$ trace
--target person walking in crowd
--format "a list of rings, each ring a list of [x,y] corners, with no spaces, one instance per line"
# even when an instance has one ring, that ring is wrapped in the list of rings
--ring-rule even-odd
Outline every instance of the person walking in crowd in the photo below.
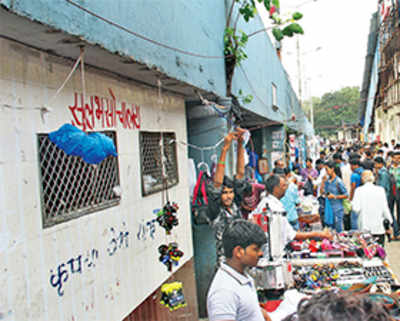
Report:
[[[348,198],[348,193],[344,185],[342,180],[338,177],[335,171],[337,164],[331,161],[326,163],[326,167],[327,175],[323,179],[321,189],[321,193],[325,195],[329,202],[333,213],[333,217],[334,221],[333,226],[337,232],[343,232],[343,214],[344,216],[343,199]]]
[[[300,172],[304,186],[303,187],[304,191],[304,195],[313,195],[314,191],[314,186],[313,181],[318,177],[318,173],[316,169],[313,168],[312,163],[313,163],[311,158],[307,158],[306,163],[306,167],[301,169]]]
[[[397,220],[397,225],[400,229],[400,151],[397,151],[393,153],[392,158],[392,164],[389,170],[390,173],[394,176],[395,182],[394,193],[394,197],[393,206],[396,210],[397,217],[395,217],[396,222]]]
[[[212,282],[207,295],[207,309],[209,321],[233,320],[238,321],[259,321],[270,320],[267,312],[259,306],[256,288],[253,279],[245,272],[246,268],[256,266],[259,259],[263,256],[262,247],[267,241],[266,236],[262,229],[255,224],[245,220],[236,220],[229,224],[223,234],[222,239],[223,246],[226,257],[226,262],[221,264]]]
[[[209,202],[208,209],[208,214],[211,221],[211,226],[214,231],[216,242],[217,263],[220,264],[224,259],[224,252],[222,242],[222,235],[225,228],[228,224],[236,219],[241,219],[242,215],[240,205],[242,201],[243,193],[246,188],[247,184],[244,178],[244,170],[245,166],[244,155],[243,136],[244,130],[238,127],[235,131],[231,132],[225,137],[224,142],[215,173],[213,183],[207,186],[207,194]],[[229,150],[233,140],[238,141],[237,154],[237,162],[236,174],[233,180],[225,175],[225,167],[226,155]]]
[[[385,236],[384,219],[388,220],[391,225],[393,221],[388,205],[384,187],[374,185],[374,177],[373,172],[369,170],[365,170],[362,174],[362,179],[363,185],[356,189],[352,203],[353,210],[358,213],[359,218],[358,222],[360,230],[368,230],[373,236],[378,238],[378,242],[384,247]]]
[[[342,163],[342,158],[340,153],[334,153],[332,157],[334,164],[334,170],[337,177],[342,178],[342,173],[341,169]]]
[[[325,202],[325,198],[323,194],[321,192],[321,188],[323,180],[323,177],[327,176],[325,163],[317,159],[316,164],[317,170],[319,171],[319,175],[315,181],[314,182],[314,186],[316,190],[317,198],[317,199],[319,203],[319,213],[321,222],[324,227],[325,225],[324,220]]]
[[[311,158],[307,158],[306,161],[306,167],[301,169],[300,172],[301,177],[302,175],[303,181],[307,181],[308,179],[313,180],[317,178],[318,177],[318,173],[316,169],[314,168],[313,167],[313,161]]]
[[[358,157],[357,157],[350,159],[350,164],[352,172],[351,178],[351,182],[349,200],[352,201],[354,196],[354,193],[357,187],[361,186],[362,182],[361,177],[361,175],[364,170]],[[358,216],[356,212],[355,211],[351,211],[351,218],[350,216],[351,224],[351,229],[353,230],[357,230],[358,228]]]
[[[366,170],[370,170],[373,171],[374,169],[375,164],[373,158],[373,154],[371,150],[366,150],[365,153],[365,157],[362,163],[362,167]]]
[[[324,163],[326,160],[326,154],[324,150],[321,150],[320,153],[320,158],[315,162],[321,161],[319,162]]]
[[[285,209],[287,214],[287,218],[289,222],[294,229],[294,230],[298,231],[300,227],[299,225],[297,209],[298,204],[300,203],[298,186],[296,180],[293,175],[289,168],[285,168],[284,173],[285,171],[285,176],[288,182],[288,187],[284,195],[281,200],[282,203]]]
[[[395,197],[392,184],[391,175],[385,166],[385,160],[381,157],[376,157],[375,160],[376,181],[376,185],[380,186],[384,188],[389,208],[392,217],[393,223],[393,239],[399,239],[399,230],[398,223],[395,217],[394,209]]]
[[[296,175],[300,175],[300,172],[302,167],[299,161],[299,157],[297,156],[296,155],[295,160],[292,165],[292,170]]]

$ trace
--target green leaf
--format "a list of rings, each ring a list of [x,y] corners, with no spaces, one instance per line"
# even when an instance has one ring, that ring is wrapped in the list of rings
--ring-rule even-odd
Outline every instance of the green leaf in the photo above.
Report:
[[[304,31],[302,27],[297,23],[293,23],[288,26],[293,33],[302,34],[304,34]]]
[[[290,27],[291,26],[286,26],[282,31],[283,35],[286,36],[291,37],[293,36],[293,32]]]
[[[270,10],[271,4],[271,0],[264,0],[264,5],[268,12]]]
[[[303,14],[299,12],[295,12],[294,14],[293,12],[292,18],[295,20],[300,20],[303,16]]]
[[[275,28],[272,29],[272,33],[275,38],[277,41],[281,41],[282,40],[284,36],[281,30],[280,29],[275,27]]]
[[[248,104],[252,102],[253,98],[254,97],[250,94],[246,96],[245,96],[243,100],[244,105],[245,104]]]
[[[280,8],[280,1],[278,0],[272,0],[272,4],[278,9]]]
[[[244,44],[246,44],[248,40],[248,35],[246,33],[242,32],[240,33],[242,33],[241,38],[241,42]]]

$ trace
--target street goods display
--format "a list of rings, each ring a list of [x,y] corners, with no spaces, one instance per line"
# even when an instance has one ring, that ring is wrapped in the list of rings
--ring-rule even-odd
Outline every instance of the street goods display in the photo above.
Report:
[[[183,286],[181,282],[174,282],[172,283],[167,283],[162,285],[161,290],[161,294],[162,292],[160,303],[165,306],[171,311],[177,310],[178,309],[187,305],[183,294]]]
[[[368,260],[358,258],[354,259],[341,259],[319,260],[311,260],[314,262],[308,262],[304,260],[292,261],[293,277],[296,289],[301,292],[311,294],[320,290],[330,290],[335,288],[356,293],[383,292],[391,294],[392,288],[398,288],[400,285],[395,275],[386,263],[379,259]]]
[[[158,250],[160,254],[159,261],[166,265],[169,272],[173,271],[172,270],[172,266],[177,266],[179,263],[179,261],[184,254],[181,250],[178,249],[178,244],[174,242],[172,243],[167,244],[169,245],[162,244],[164,245],[159,246]]]
[[[157,221],[161,227],[165,229],[167,235],[169,235],[170,234],[173,227],[178,225],[178,219],[176,215],[177,211],[180,207],[174,202],[170,203],[169,200],[164,206],[157,214]]]
[[[374,237],[369,233],[364,233],[357,231],[347,231],[340,233],[335,233],[332,241],[326,240],[328,239],[318,240],[292,241],[287,248],[289,257],[296,259],[318,258],[320,259],[324,258],[341,257],[341,258],[356,257],[371,259],[374,257],[378,257],[382,259],[386,259],[386,253],[383,247],[379,245]]]

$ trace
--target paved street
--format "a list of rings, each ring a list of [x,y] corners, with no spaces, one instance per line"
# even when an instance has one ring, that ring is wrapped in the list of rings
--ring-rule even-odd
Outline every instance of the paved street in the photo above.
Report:
[[[387,252],[390,265],[397,277],[400,279],[400,241],[393,241],[395,242],[386,243],[385,248]]]

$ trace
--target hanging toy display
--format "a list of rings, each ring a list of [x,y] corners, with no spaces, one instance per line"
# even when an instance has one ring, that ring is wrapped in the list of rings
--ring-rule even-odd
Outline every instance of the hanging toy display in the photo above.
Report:
[[[179,263],[179,261],[184,254],[183,251],[182,251],[178,249],[178,244],[174,242],[173,243],[169,243],[168,245],[163,244],[159,246],[158,250],[160,254],[159,261],[166,265],[169,272],[173,271],[171,270],[173,265],[177,266]]]
[[[157,220],[160,226],[164,228],[166,230],[166,234],[168,235],[170,234],[173,227],[178,225],[178,219],[176,216],[177,211],[179,207],[176,202],[172,202],[172,204],[168,201],[164,207],[157,213]]]
[[[162,284],[161,290],[162,294],[160,302],[163,305],[169,308],[170,312],[178,309],[187,305],[184,298],[183,291],[183,287],[181,282],[174,282],[172,283],[167,283],[163,285]]]

